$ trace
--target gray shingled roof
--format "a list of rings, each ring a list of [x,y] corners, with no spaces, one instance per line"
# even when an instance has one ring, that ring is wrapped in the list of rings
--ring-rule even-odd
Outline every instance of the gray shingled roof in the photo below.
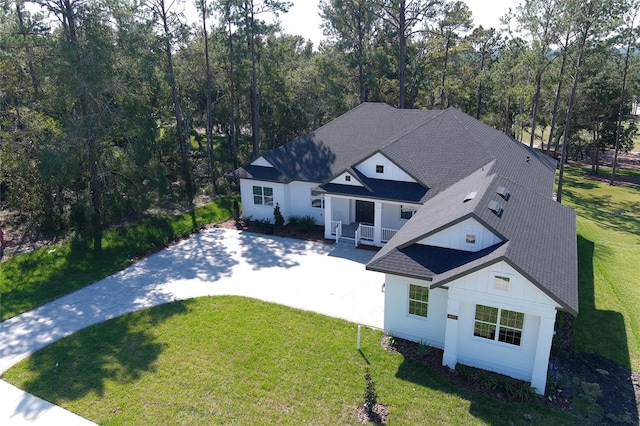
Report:
[[[281,147],[264,153],[263,157],[275,167],[245,166],[234,171],[236,177],[286,183],[295,180],[321,183],[319,188],[327,193],[423,203],[422,207],[367,265],[369,269],[431,280],[434,287],[443,285],[465,274],[503,260],[509,263],[569,312],[576,314],[578,309],[576,228],[574,212],[551,200],[555,176],[556,162],[499,131],[453,108],[442,111],[400,110],[378,103],[364,103],[308,135],[297,138]],[[415,244],[418,240],[472,216],[503,239],[502,243],[477,253],[443,249]],[[418,184],[408,184],[368,178],[354,168],[378,151],[416,180]],[[358,187],[328,183],[346,170],[354,174],[366,187]],[[504,209],[499,217],[486,207],[490,201],[498,202]],[[508,188],[512,196],[506,202],[495,191],[501,186]],[[465,203],[461,202],[465,195],[475,190],[479,196]]]
[[[439,287],[469,273],[504,260],[517,270],[566,310],[575,315],[578,310],[576,220],[574,211],[510,180],[489,172],[497,166],[493,163],[462,180],[426,202],[413,217],[376,255],[367,265],[368,269],[432,281],[432,287]],[[463,251],[438,248],[417,244],[421,240],[467,218],[474,218],[501,238],[502,242],[474,254]],[[487,207],[492,200],[496,202],[504,209],[499,216]],[[508,200],[504,200],[497,192],[498,187],[506,187],[510,194]],[[475,190],[478,195],[473,199],[464,203],[465,196]]]

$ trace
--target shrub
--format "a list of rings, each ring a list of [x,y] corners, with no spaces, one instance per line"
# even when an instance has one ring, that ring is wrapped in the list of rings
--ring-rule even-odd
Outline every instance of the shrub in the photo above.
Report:
[[[299,229],[303,232],[310,232],[313,228],[315,225],[315,219],[311,216],[307,215],[300,218],[298,222]]]
[[[536,388],[532,387],[529,382],[523,382],[515,389],[515,398],[522,402],[527,402],[532,400],[536,397],[537,393],[536,392]]]
[[[284,224],[284,218],[280,210],[279,203],[276,203],[276,204],[273,211],[274,219],[274,223],[276,227],[276,228],[280,228],[285,225]]]
[[[377,395],[375,389],[375,383],[372,378],[369,369],[367,368],[364,375],[365,380],[366,384],[364,395],[364,406],[367,411],[371,411],[377,403]]]
[[[428,342],[425,342],[421,341],[418,346],[418,352],[419,356],[423,357],[427,355],[431,352],[432,348],[432,347],[428,345]]]
[[[289,225],[290,225],[294,227],[298,226],[298,225],[300,218],[297,216],[290,216],[288,220]]]

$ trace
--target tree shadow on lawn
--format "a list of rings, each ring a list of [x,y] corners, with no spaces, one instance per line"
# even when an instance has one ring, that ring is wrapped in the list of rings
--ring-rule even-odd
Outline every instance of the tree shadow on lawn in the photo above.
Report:
[[[626,333],[624,316],[620,312],[599,310],[596,307],[593,263],[594,251],[594,243],[578,234],[579,315],[574,322],[574,348],[578,353],[561,352],[556,356],[569,365],[570,373],[583,383],[598,383],[600,391],[594,401],[603,409],[603,418],[594,420],[615,424],[615,419],[627,419],[633,424],[640,424],[638,405],[640,395],[636,395],[631,368],[628,337]],[[592,345],[599,345],[595,349]],[[635,373],[637,379],[639,373]]]
[[[80,399],[90,394],[94,394],[100,397],[104,395],[107,382],[130,383],[136,381],[146,372],[154,372],[154,364],[165,347],[157,341],[151,330],[171,317],[188,314],[191,301],[182,301],[163,306],[161,309],[151,309],[131,315],[117,318],[80,331],[70,338],[63,339],[45,350],[35,352],[27,362],[26,370],[34,374],[21,387],[29,393],[42,396],[51,402],[58,405]],[[30,419],[35,419],[41,414],[37,409],[25,415]],[[9,376],[19,375],[19,371],[11,370]],[[34,407],[30,403],[29,407],[18,407],[18,410]],[[8,377],[16,380],[20,377]]]
[[[579,211],[580,215],[599,224],[602,227],[632,234],[637,233],[640,228],[640,202],[634,201],[626,201],[616,202],[611,200],[611,196],[606,195],[602,196],[593,195],[585,196],[578,195],[568,189],[565,193],[568,199],[576,206]]]

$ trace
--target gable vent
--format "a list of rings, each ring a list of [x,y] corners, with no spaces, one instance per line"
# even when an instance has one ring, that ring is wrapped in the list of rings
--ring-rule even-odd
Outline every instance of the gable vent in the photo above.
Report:
[[[477,192],[473,191],[475,192],[470,192],[470,193],[466,195],[463,202],[465,203],[473,199],[474,199],[477,194]]]
[[[488,209],[492,211],[496,216],[500,217],[503,211],[502,207],[498,202],[491,200],[488,205]]]
[[[504,187],[503,186],[499,186],[496,190],[496,193],[499,195],[506,201],[510,198],[510,194],[508,190]]]

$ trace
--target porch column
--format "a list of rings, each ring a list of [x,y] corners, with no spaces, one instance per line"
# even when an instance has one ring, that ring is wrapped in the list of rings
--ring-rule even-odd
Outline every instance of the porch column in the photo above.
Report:
[[[455,369],[457,362],[457,350],[458,328],[458,318],[460,307],[460,302],[449,297],[447,305],[447,315],[445,333],[444,351],[442,364],[450,368]]]
[[[531,379],[531,386],[536,388],[538,394],[544,395],[546,386],[549,359],[553,336],[556,313],[555,309],[547,316],[540,316],[540,322],[537,343],[534,364]]]
[[[325,195],[324,204],[324,227],[325,225],[324,235],[327,240],[332,238],[331,232],[332,210],[332,197]]]
[[[382,202],[378,201],[374,201],[374,245],[378,246],[382,246],[381,240],[382,234],[381,227],[382,229]]]

